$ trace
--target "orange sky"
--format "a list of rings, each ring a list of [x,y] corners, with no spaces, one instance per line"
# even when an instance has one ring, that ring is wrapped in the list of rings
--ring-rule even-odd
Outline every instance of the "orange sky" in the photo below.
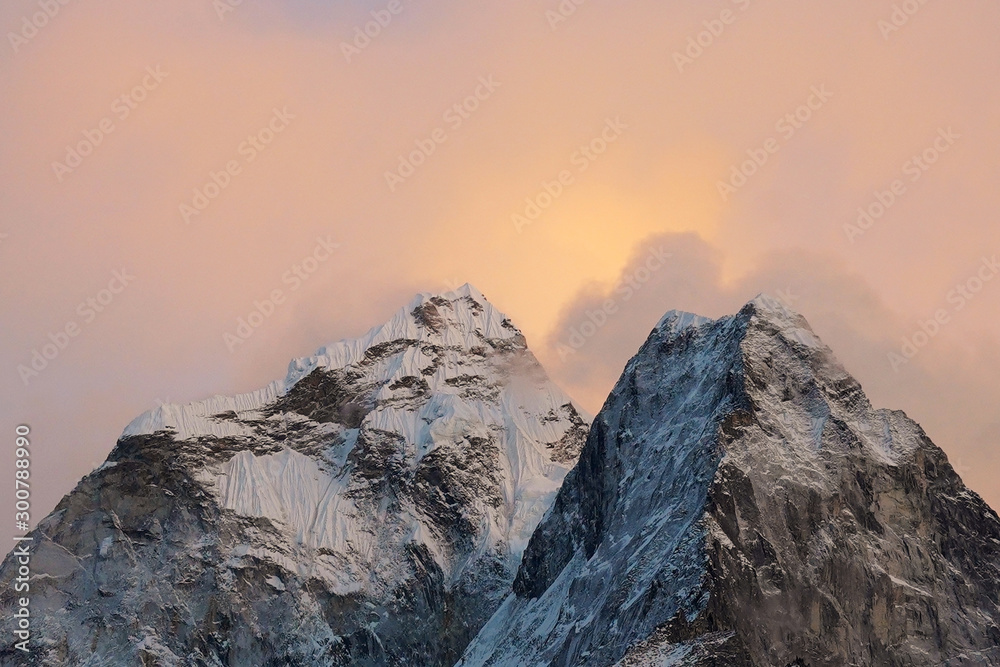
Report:
[[[995,2],[925,3],[912,15],[896,14],[891,0],[796,3],[763,0],[584,2],[562,17],[557,1],[491,3],[386,1],[248,0],[219,15],[220,0],[46,2],[10,0],[0,5],[2,102],[0,165],[0,415],[12,441],[15,424],[29,422],[37,437],[35,521],[107,454],[127,421],[160,400],[176,402],[255,388],[283,375],[289,359],[382,322],[416,291],[443,291],[470,280],[514,319],[552,375],[593,412],[660,314],[675,306],[713,316],[733,312],[760,291],[784,294],[813,324],[880,406],[904,409],[941,445],[973,488],[1000,507],[998,398],[1000,285],[989,262],[1000,250],[998,80],[1000,9]],[[278,288],[284,300],[245,343],[227,346],[224,336]],[[947,319],[910,362],[894,370],[888,357],[940,310]],[[559,354],[560,346],[609,297],[617,310],[579,349]],[[66,345],[37,377],[18,374],[51,336]],[[864,230],[845,231],[863,207],[885,211]],[[671,257],[648,275],[641,268],[656,251]],[[989,277],[969,299],[952,290]],[[719,192],[735,168],[752,174]],[[374,37],[345,48],[369,22]],[[624,299],[623,281],[639,279],[640,287]],[[420,149],[413,172],[399,160]]]

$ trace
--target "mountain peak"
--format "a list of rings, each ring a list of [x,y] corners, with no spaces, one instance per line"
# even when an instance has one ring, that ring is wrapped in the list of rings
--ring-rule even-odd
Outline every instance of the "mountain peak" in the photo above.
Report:
[[[313,357],[295,360],[290,365],[286,384],[294,382],[320,365],[328,367],[342,367],[359,362],[372,348],[396,341],[417,341],[434,345],[474,352],[486,347],[504,346],[526,348],[523,335],[505,314],[494,307],[478,289],[467,283],[457,289],[442,293],[421,293],[414,296],[407,305],[400,309],[384,324],[374,328],[360,338],[343,340],[320,348]]]
[[[752,321],[769,323],[774,330],[793,337],[803,342],[811,341],[811,345],[821,345],[805,317],[793,309],[782,299],[763,293],[744,305],[738,316],[750,317]]]
[[[873,408],[863,391],[801,317],[777,299],[762,294],[734,315],[711,320],[679,312],[668,313],[629,364],[594,421],[578,462],[527,547],[510,597],[467,649],[461,667],[492,667],[509,664],[610,665],[887,665],[982,665],[999,644],[1000,518],[956,476],[944,453],[904,413]]]
[[[322,347],[310,356],[293,359],[283,380],[273,382],[259,390],[234,396],[218,396],[184,405],[163,404],[137,417],[124,431],[124,436],[146,434],[169,429],[180,437],[245,435],[244,430],[211,416],[227,412],[243,413],[256,410],[277,400],[314,371],[342,369],[407,348],[411,350],[391,371],[391,375],[401,377],[427,375],[428,359],[440,353],[446,366],[468,355],[476,357],[495,351],[527,351],[524,336],[504,313],[494,307],[476,287],[467,283],[456,289],[441,293],[418,293],[385,323],[356,338],[342,340]],[[439,373],[431,373],[429,379],[450,380]]]
[[[286,378],[256,392],[180,405],[164,405],[132,422],[109,457],[50,518],[40,523],[37,545],[51,539],[56,560],[34,560],[52,565],[53,578],[31,586],[35,608],[59,609],[62,590],[75,590],[79,612],[46,617],[38,634],[63,653],[45,664],[131,664],[150,661],[142,646],[168,647],[151,662],[179,665],[172,655],[188,655],[205,664],[451,665],[509,591],[524,549],[584,445],[589,419],[547,375],[514,325],[470,284],[447,293],[417,295],[387,321],[361,337],[335,343],[291,364]],[[171,600],[158,610],[146,605],[148,598]],[[93,572],[66,564],[78,562],[95,563]],[[138,640],[130,633],[139,626],[148,639]]]
[[[452,290],[441,292],[425,292],[417,293],[402,310],[410,312],[427,304],[437,305],[454,304],[460,304],[464,307],[477,311],[484,309],[487,305],[491,305],[487,298],[476,287],[469,283],[465,283],[461,286]]]
[[[287,378],[255,393],[160,408],[134,422],[101,468],[88,475],[30,535],[32,619],[40,664],[180,664],[182,654],[201,664],[302,664],[497,667],[516,664],[608,667],[667,665],[960,667],[994,664],[1000,631],[1000,517],[967,488],[923,430],[900,412],[874,409],[859,385],[786,302],[762,294],[734,314],[714,320],[675,310],[665,315],[627,367],[591,426],[530,353],[519,331],[470,284],[449,292],[417,295],[385,324],[292,364]],[[13,605],[12,583],[23,565],[16,551],[0,567],[0,604]],[[0,662],[7,665],[16,649],[0,649]]]
[[[789,308],[785,301],[766,292],[759,294],[744,307],[752,307],[756,312],[766,314],[772,317],[791,318],[797,318],[802,316],[799,313]]]
[[[465,335],[478,332],[480,337],[497,338],[509,338],[520,335],[520,331],[513,325],[507,315],[495,308],[479,290],[468,282],[457,289],[441,293],[420,293],[386,325],[390,328],[404,326],[407,336],[413,332],[408,328],[411,320],[418,326],[420,337],[431,337],[439,336],[447,338],[445,330]]]
[[[770,335],[776,334],[786,339],[795,341],[808,347],[826,349],[814,332],[805,317],[791,308],[781,299],[765,293],[761,293],[742,307],[737,315],[725,319],[739,319],[746,323],[744,336],[754,328],[763,328],[763,333]],[[715,323],[717,320],[681,310],[672,310],[665,313],[654,328],[658,334],[669,338],[677,335],[687,329]]]
[[[713,322],[711,318],[704,317],[693,313],[677,310],[671,310],[664,315],[657,324],[655,328],[658,332],[676,334],[688,328],[701,326]]]
[[[487,299],[479,289],[470,283],[466,282],[461,286],[453,290],[437,294],[437,296],[450,300],[454,300],[460,298],[468,297],[481,304],[488,303]],[[434,296],[432,293],[427,296]]]

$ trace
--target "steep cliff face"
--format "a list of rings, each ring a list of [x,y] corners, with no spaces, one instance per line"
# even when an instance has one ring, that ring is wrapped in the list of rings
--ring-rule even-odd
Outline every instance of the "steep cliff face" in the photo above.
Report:
[[[630,363],[588,432],[587,419],[545,375],[516,328],[472,287],[441,295],[420,295],[385,325],[291,363],[287,378],[251,394],[159,408],[130,423],[105,464],[83,479],[31,535],[33,652],[27,659],[8,645],[0,649],[0,664],[91,665],[375,665],[550,666],[918,667],[1000,665],[1000,518],[958,478],[941,451],[902,413],[876,409],[803,319],[764,297],[720,321],[668,312]],[[11,608],[16,564],[9,555],[0,568],[0,606]],[[0,630],[11,636],[14,618],[7,615]]]
[[[84,479],[33,532],[31,598],[35,618],[32,663],[107,665],[451,665],[508,592],[524,547],[577,456],[587,434],[586,418],[547,377],[514,325],[471,286],[439,296],[420,295],[389,322],[361,338],[332,345],[290,365],[288,377],[255,393],[181,406],[163,406],[133,421],[105,463]],[[8,604],[14,568],[9,557],[0,570],[1,603]],[[23,664],[22,655],[1,653],[4,664]]]
[[[595,421],[577,467],[568,475],[552,509],[531,538],[510,595],[467,650],[459,665],[662,666],[746,665],[756,667],[877,665],[881,666],[1000,665],[1000,521],[994,511],[963,485],[942,451],[903,413],[873,409],[859,386],[799,316],[762,297],[732,317],[712,321],[677,312],[666,315],[630,363]]]

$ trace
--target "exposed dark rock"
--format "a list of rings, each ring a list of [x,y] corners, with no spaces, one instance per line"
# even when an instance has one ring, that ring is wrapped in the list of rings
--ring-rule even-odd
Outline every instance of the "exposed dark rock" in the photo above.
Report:
[[[0,647],[0,665],[275,665],[395,666],[450,667],[507,594],[527,539],[552,498],[535,490],[557,487],[573,459],[553,460],[548,438],[571,439],[582,419],[524,346],[522,336],[470,287],[447,297],[422,297],[363,339],[325,348],[314,358],[294,361],[283,389],[187,406],[165,406],[140,418],[119,441],[103,466],[86,477],[32,533],[32,653],[26,658],[8,643]],[[17,564],[10,555],[0,568],[0,604],[12,609]],[[518,391],[516,415],[505,395],[511,385]],[[8,638],[16,620],[7,614],[0,626]]]
[[[287,412],[295,412],[317,422],[327,422],[341,424],[348,428],[357,428],[374,406],[374,396],[380,386],[366,381],[365,376],[360,372],[349,369],[340,369],[328,370],[317,369],[300,381],[267,412],[272,415]]]
[[[684,315],[667,315],[629,365],[594,423],[576,468],[565,479],[551,512],[534,533],[513,586],[514,593],[465,652],[462,667],[525,664],[598,667],[678,665],[927,667],[1000,664],[1000,517],[962,483],[941,451],[902,413],[872,409],[859,386],[834,359],[801,318],[762,298],[736,316],[713,322]]]

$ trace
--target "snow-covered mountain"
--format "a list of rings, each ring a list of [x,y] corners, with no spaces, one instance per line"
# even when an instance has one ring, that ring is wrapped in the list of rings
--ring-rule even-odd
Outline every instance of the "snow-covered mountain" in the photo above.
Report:
[[[467,650],[460,667],[570,666],[919,667],[1000,665],[1000,519],[976,494],[965,487],[941,450],[904,413],[873,409],[862,390],[799,316],[761,297],[734,316],[713,321],[682,313],[668,312],[627,367],[595,421],[577,466],[567,477],[552,508],[531,539],[510,595]]]
[[[584,444],[588,418],[547,377],[516,327],[472,286],[440,295],[420,294],[388,322],[360,338],[329,345],[314,356],[292,362],[286,379],[253,393],[183,405],[163,405],[130,423],[105,464],[83,479],[32,534],[33,664],[65,665],[451,665],[508,592],[526,544]],[[1,602],[10,606],[16,565],[9,556],[0,572]],[[4,664],[24,664],[23,657],[8,646],[0,656]],[[0,622],[11,636],[11,615]]]
[[[85,478],[31,534],[32,655],[25,657],[6,644],[0,650],[0,664],[89,665],[307,665],[507,667],[919,667],[1000,665],[1000,517],[961,482],[942,451],[903,413],[873,409],[860,387],[800,317],[764,296],[719,321],[673,311],[662,318],[623,374],[593,423],[548,379],[515,327],[471,286],[439,296],[420,295],[385,325],[291,363],[287,379],[250,394],[156,409],[131,422],[106,463]],[[10,554],[0,568],[0,606],[12,608],[17,564]],[[10,638],[16,618],[6,613],[0,631]]]

